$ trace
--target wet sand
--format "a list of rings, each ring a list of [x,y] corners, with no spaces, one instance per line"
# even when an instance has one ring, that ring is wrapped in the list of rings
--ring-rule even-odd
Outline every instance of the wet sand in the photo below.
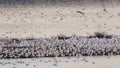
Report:
[[[29,59],[4,59],[0,60],[0,67],[5,68],[9,68],[7,67],[12,68],[22,68],[20,67],[25,68],[41,68],[39,67],[46,68],[74,68],[72,67],[78,68],[82,67],[83,68],[118,68],[120,67],[119,63],[120,63],[119,59],[120,61],[120,56],[113,56],[109,57],[105,56],[100,56],[102,57],[89,57],[73,58],[63,58],[65,57],[61,58],[45,58]]]

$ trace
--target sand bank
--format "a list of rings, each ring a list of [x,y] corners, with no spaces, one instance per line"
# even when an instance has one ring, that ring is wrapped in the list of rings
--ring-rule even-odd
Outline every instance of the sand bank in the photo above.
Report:
[[[12,6],[10,7],[0,6],[0,36],[3,37],[40,37],[51,36],[55,36],[61,34],[69,35],[73,35],[75,34],[80,36],[93,35],[95,31],[96,32],[105,32],[109,34],[119,35],[120,33],[120,11],[119,13],[120,8],[118,4],[117,6],[117,3],[107,3],[104,8],[102,4],[86,4],[82,6],[83,5],[76,5],[72,4],[67,6],[59,5],[42,5],[36,6],[38,5],[30,6]]]

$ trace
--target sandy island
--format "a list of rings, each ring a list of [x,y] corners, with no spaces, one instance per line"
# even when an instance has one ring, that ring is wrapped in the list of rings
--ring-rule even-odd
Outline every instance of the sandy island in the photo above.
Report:
[[[60,34],[69,35],[75,35],[73,34],[84,36],[89,35],[93,35],[95,31],[96,32],[105,32],[108,34],[120,35],[120,9],[119,5],[116,4],[118,3],[110,3],[108,2],[105,6],[106,10],[105,11],[102,5],[94,4],[86,4],[82,6],[77,5],[63,6],[44,6],[46,5],[38,6],[22,6],[12,7],[14,6],[9,7],[5,7],[2,5],[0,5],[0,37],[46,37],[55,36]],[[46,58],[28,59],[1,59],[0,62],[0,67],[3,68],[41,68],[39,67],[46,68],[90,68],[120,68],[120,64],[119,66],[120,60],[120,56],[113,56],[109,57],[103,56],[101,57],[93,57],[69,58],[71,59],[63,58],[58,58],[54,59],[50,58]]]

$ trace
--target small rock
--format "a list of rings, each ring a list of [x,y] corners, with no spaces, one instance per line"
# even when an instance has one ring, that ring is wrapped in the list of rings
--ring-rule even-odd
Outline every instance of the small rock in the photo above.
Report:
[[[23,64],[25,62],[21,61],[17,61],[17,63]]]
[[[95,64],[95,62],[92,62],[92,64]]]
[[[9,62],[5,62],[5,64],[12,64]]]
[[[33,65],[33,67],[36,67],[36,65]]]
[[[53,66],[57,66],[57,63],[56,63],[54,64],[53,65]]]
[[[29,66],[29,64],[26,64],[26,66]]]
[[[68,61],[65,61],[65,63],[68,63]]]
[[[83,15],[86,13],[80,11],[76,11],[76,13],[79,13]]]
[[[15,68],[17,67],[12,67]]]
[[[14,62],[13,65],[16,65]]]
[[[83,61],[87,62],[89,61],[85,58],[83,58]]]

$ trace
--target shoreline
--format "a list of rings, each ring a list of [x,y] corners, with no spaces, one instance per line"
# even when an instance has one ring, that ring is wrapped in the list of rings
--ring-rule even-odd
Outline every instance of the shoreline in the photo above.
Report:
[[[1,59],[0,62],[0,66],[3,68],[9,68],[7,67],[11,68],[15,67],[16,68],[22,68],[20,67],[25,68],[23,67],[28,68],[34,68],[32,67],[37,68],[41,67],[44,68],[49,68],[47,67],[52,68],[74,68],[72,67],[81,68],[79,67],[86,68],[107,68],[105,67],[110,68],[115,68],[113,67],[118,68],[120,67],[119,65],[120,61],[118,60],[120,60],[120,56],[111,56],[109,57],[103,56],[101,57],[89,57],[73,58],[40,58],[34,59],[36,58],[32,59]]]

